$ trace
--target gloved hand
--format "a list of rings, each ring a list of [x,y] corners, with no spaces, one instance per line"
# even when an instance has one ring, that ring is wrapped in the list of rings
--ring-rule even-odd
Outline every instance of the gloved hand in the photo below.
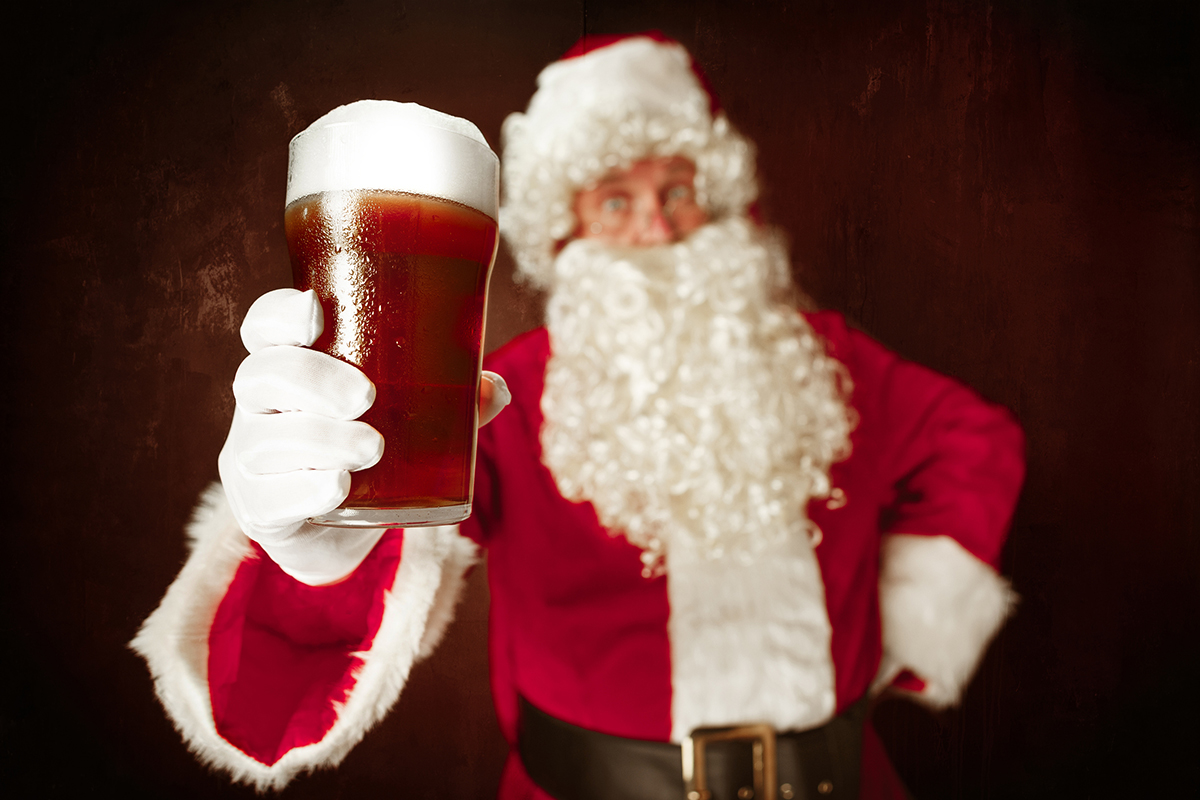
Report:
[[[373,404],[376,388],[358,368],[309,347],[323,331],[322,309],[313,292],[279,289],[263,295],[249,309],[240,331],[249,355],[240,366],[233,384],[236,406],[229,436],[217,462],[222,482],[239,526],[288,574],[312,586],[335,582],[352,573],[383,535],[383,529],[349,529],[315,526],[305,519],[331,511],[345,501],[350,485],[349,472],[367,468],[379,461],[384,447],[383,437],[369,425],[354,420]],[[509,393],[501,378],[486,372],[481,422],[492,418],[509,400]]]

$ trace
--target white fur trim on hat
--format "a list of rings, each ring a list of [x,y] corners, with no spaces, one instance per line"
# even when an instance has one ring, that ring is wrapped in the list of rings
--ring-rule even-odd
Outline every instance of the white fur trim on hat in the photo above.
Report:
[[[537,89],[526,112],[510,114],[503,125],[503,193],[500,228],[517,261],[519,274],[536,286],[548,287],[553,279],[551,268],[556,245],[571,236],[577,225],[572,208],[575,193],[613,169],[624,168],[643,158],[681,155],[695,162],[697,197],[714,219],[743,212],[757,198],[753,146],[732,128],[722,112],[712,116],[710,98],[693,71],[687,51],[678,43],[662,43],[642,36],[629,38],[585,54],[550,64],[539,75]]]

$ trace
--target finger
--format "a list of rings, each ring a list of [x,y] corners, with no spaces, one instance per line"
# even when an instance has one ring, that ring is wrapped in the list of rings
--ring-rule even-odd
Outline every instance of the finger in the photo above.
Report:
[[[489,371],[483,371],[480,385],[479,414],[479,425],[483,426],[496,417],[511,401],[512,397],[505,381],[500,375]]]
[[[327,513],[340,505],[348,494],[350,486],[349,472],[341,470],[303,470],[288,473],[256,475],[243,472],[239,478],[243,509],[247,519],[243,521],[256,530],[245,532],[263,534],[274,530],[285,529],[297,522]]]
[[[375,385],[357,368],[324,353],[294,346],[275,346],[264,348],[248,356],[240,365],[233,384],[233,391],[239,407],[250,413],[305,411],[338,419],[355,419],[371,406],[375,397]]]
[[[361,422],[340,420],[304,412],[293,412],[277,414],[246,414],[239,410],[238,450],[236,459],[246,472],[259,475],[280,473],[298,470],[342,470],[357,471],[374,465],[380,460],[384,447],[383,437],[371,426]]]
[[[248,352],[253,353],[271,345],[290,345],[311,346],[323,331],[323,310],[313,290],[303,292],[293,289],[280,289],[268,292],[257,299],[248,310],[241,327],[241,338]]]

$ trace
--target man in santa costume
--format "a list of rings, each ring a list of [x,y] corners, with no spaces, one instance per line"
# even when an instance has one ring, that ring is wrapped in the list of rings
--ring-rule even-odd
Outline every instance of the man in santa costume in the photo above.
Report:
[[[650,35],[586,41],[542,72],[528,110],[504,123],[502,231],[524,279],[549,293],[546,325],[511,342],[488,358],[479,446],[473,516],[459,527],[364,532],[320,528],[304,521],[341,503],[350,471],[374,464],[384,446],[377,432],[355,419],[374,399],[371,383],[355,368],[307,348],[322,330],[321,308],[311,294],[279,289],[253,304],[241,332],[250,353],[233,384],[238,408],[220,464],[223,486],[211,490],[190,528],[193,553],[133,644],[150,664],[158,696],[199,758],[261,788],[281,787],[299,772],[336,764],[397,699],[413,663],[432,651],[451,617],[467,569],[488,550],[492,687],[502,730],[513,746],[500,791],[504,798],[903,797],[903,792],[865,719],[867,700],[889,687],[938,708],[955,703],[1014,598],[995,568],[1023,475],[1021,433],[1008,414],[949,379],[897,357],[831,312],[813,312],[795,287],[780,236],[750,216],[757,192],[752,146],[729,125],[679,44]]]

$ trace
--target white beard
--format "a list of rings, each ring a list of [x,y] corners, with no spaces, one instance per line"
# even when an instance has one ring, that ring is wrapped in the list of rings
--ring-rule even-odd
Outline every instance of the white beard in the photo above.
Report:
[[[787,255],[777,238],[745,218],[708,224],[682,242],[661,247],[617,249],[586,240],[571,241],[558,256],[546,315],[552,350],[542,403],[545,422],[541,435],[544,460],[566,499],[592,502],[602,524],[642,549],[647,575],[660,571],[673,554],[710,559],[733,557],[744,563],[801,535],[820,536],[805,512],[809,499],[830,496],[830,465],[848,455],[853,416],[845,401],[851,387],[843,366],[825,354],[822,343],[796,308]]]

